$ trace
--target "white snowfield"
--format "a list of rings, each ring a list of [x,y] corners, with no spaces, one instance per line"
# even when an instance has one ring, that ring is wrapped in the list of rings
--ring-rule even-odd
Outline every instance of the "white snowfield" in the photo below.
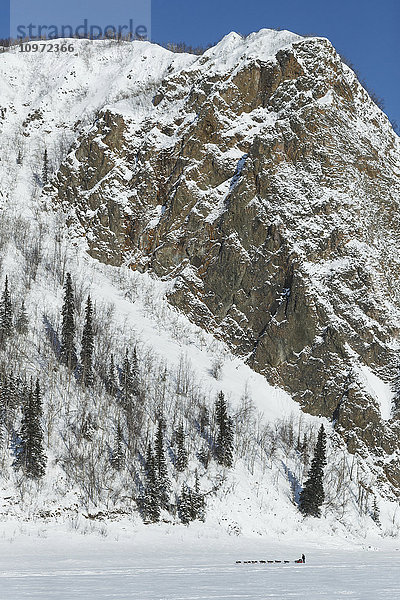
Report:
[[[53,532],[47,537],[20,537],[12,542],[3,540],[0,544],[0,584],[2,600],[49,599],[66,600],[264,600],[271,598],[282,600],[338,600],[346,597],[355,600],[394,600],[400,597],[399,561],[400,551],[394,547],[339,547],[324,545],[323,541],[313,544],[295,537],[279,542],[264,538],[254,537],[246,539],[224,535],[215,531],[178,526],[176,531],[152,527],[130,539],[126,534],[117,540],[104,539],[97,536],[80,537],[73,533]],[[289,564],[237,564],[236,560],[291,560]],[[306,556],[306,564],[298,564],[294,562],[303,552]]]
[[[97,112],[106,108],[129,115],[132,129],[157,110],[151,100],[165,77],[182,70],[223,72],[255,57],[268,61],[278,50],[302,39],[291,32],[263,30],[244,39],[233,32],[201,57],[171,53],[158,46],[142,42],[127,43],[72,41],[76,50],[72,54],[20,53],[17,48],[0,55],[0,196],[1,218],[20,234],[19,246],[8,240],[1,251],[1,285],[7,272],[17,295],[24,292],[29,246],[40,240],[41,258],[35,278],[29,281],[26,303],[32,328],[38,333],[26,340],[28,374],[34,377],[43,369],[54,369],[55,392],[44,396],[45,406],[54,411],[45,432],[49,443],[47,475],[42,485],[18,489],[10,460],[2,449],[2,463],[11,475],[0,482],[0,600],[36,599],[79,600],[130,599],[147,600],[321,599],[394,600],[400,597],[398,537],[400,522],[397,500],[375,485],[379,476],[367,456],[355,462],[326,420],[302,414],[299,407],[285,391],[271,385],[219,342],[172,309],[165,300],[166,284],[125,268],[106,267],[87,256],[83,245],[68,239],[62,215],[54,215],[42,193],[40,178],[44,147],[48,149],[51,173],[55,173],[79,135],[92,124]],[[66,394],[57,368],[42,327],[44,314],[57,326],[62,300],[62,281],[57,280],[59,264],[72,273],[83,299],[89,291],[97,304],[98,314],[107,314],[122,351],[134,342],[151,365],[160,361],[172,379],[183,364],[203,396],[212,399],[223,389],[233,410],[240,410],[246,397],[252,399],[252,407],[241,419],[255,427],[252,438],[262,438],[262,424],[274,429],[283,421],[314,436],[322,422],[328,431],[327,497],[322,519],[303,519],[293,501],[306,474],[297,455],[279,447],[269,458],[251,446],[255,461],[249,466],[239,459],[230,472],[220,472],[221,487],[207,498],[207,521],[185,527],[172,520],[146,527],[135,513],[116,522],[87,519],[92,506],[78,507],[79,489],[70,487],[57,459],[65,449],[57,430],[78,413],[79,403],[88,401],[73,384]],[[362,366],[359,377],[381,406],[383,419],[390,418],[391,392],[387,386]],[[380,511],[380,529],[371,519],[371,503],[359,496],[359,483],[375,490]],[[66,514],[52,522],[36,517],[41,509],[52,511],[60,507]],[[236,560],[291,560],[289,564],[236,564]],[[111,444],[115,415],[108,415],[103,437]],[[219,380],[211,374],[215,358],[222,364]],[[202,490],[211,489],[208,473],[202,473]],[[92,400],[92,410],[106,410],[98,399]],[[113,476],[112,486],[121,490],[125,482]],[[304,552],[307,557],[306,565],[293,563]],[[18,152],[23,152],[23,165],[17,165]],[[178,490],[182,481],[172,482]]]

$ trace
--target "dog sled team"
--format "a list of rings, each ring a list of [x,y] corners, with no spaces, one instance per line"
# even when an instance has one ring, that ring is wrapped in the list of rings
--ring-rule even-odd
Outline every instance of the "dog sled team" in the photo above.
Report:
[[[285,560],[248,560],[242,561],[238,560],[235,564],[272,564],[279,563],[288,564],[293,561]],[[294,563],[304,563],[306,562],[306,558],[304,553],[303,553],[300,559],[295,560]]]

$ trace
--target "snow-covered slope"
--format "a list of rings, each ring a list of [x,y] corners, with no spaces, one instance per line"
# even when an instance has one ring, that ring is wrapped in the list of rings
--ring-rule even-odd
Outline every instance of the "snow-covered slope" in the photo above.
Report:
[[[30,481],[14,470],[13,433],[4,428],[1,455],[3,478],[1,501],[3,519],[44,520],[49,524],[54,521],[81,532],[99,533],[108,518],[129,519],[128,527],[139,527],[138,503],[143,483],[143,464],[130,449],[130,432],[124,427],[124,469],[117,473],[110,466],[117,424],[124,421],[124,412],[118,402],[106,393],[101,374],[107,371],[107,359],[113,351],[116,364],[122,364],[125,349],[137,348],[144,415],[136,439],[142,452],[157,423],[157,415],[164,414],[167,423],[166,438],[172,487],[171,501],[175,503],[183,482],[193,485],[195,469],[199,472],[201,488],[207,499],[207,528],[219,528],[230,535],[306,535],[311,543],[320,536],[357,539],[376,534],[377,529],[371,518],[374,500],[378,502],[382,532],[386,535],[397,535],[398,528],[395,498],[382,478],[382,473],[368,456],[351,456],[329,422],[302,413],[298,404],[279,388],[271,387],[263,376],[254,372],[239,358],[232,355],[226,345],[195,325],[169,305],[165,297],[166,286],[148,275],[130,271],[125,267],[107,267],[95,261],[61,234],[57,216],[45,213],[34,222],[22,218],[6,232],[2,221],[3,240],[7,233],[7,245],[3,247],[3,274],[8,273],[16,309],[20,299],[24,297],[29,317],[28,336],[14,336],[1,358],[1,372],[40,379],[44,395],[43,429],[47,459],[46,475],[40,482]],[[95,364],[98,377],[92,390],[83,389],[59,362],[51,341],[60,329],[62,294],[61,279],[66,270],[73,274],[79,319],[78,332],[82,332],[83,302],[89,292],[95,303]],[[198,431],[198,418],[203,406],[208,406],[211,415],[217,394],[222,390],[226,395],[235,424],[235,459],[233,469],[220,468],[212,459],[206,467],[199,456],[206,439]],[[304,520],[296,506],[301,485],[306,477],[318,428],[323,421],[328,433],[324,520]],[[173,466],[173,434],[180,419],[185,423],[189,464],[184,473],[178,473]],[[37,270],[31,259],[38,244],[40,248]],[[180,521],[166,512],[162,518],[172,524]],[[14,426],[17,433],[19,418],[16,413]]]
[[[397,355],[399,318],[398,281],[398,200],[400,193],[399,141],[388,120],[325,38],[300,38],[286,32],[263,30],[244,39],[234,33],[183,68],[168,71],[154,94],[143,98],[146,115],[138,114],[131,97],[104,108],[90,130],[81,134],[47,190],[55,203],[67,212],[71,235],[85,236],[89,253],[104,262],[153,272],[171,282],[168,299],[202,327],[220,337],[245,358],[252,367],[289,391],[305,410],[334,420],[353,451],[373,451],[390,480],[400,480],[398,453],[399,428],[396,410]],[[389,391],[385,393],[386,410],[382,416],[380,399],[364,384],[363,369],[368,367]]]
[[[12,446],[21,421],[18,410],[2,446],[4,515],[53,517],[82,527],[82,515],[135,515],[143,481],[143,456],[161,413],[166,419],[173,506],[184,482],[192,487],[197,468],[202,492],[207,494],[207,520],[233,534],[242,532],[280,535],[291,529],[311,534],[296,505],[320,422],[324,422],[329,433],[325,520],[312,526],[318,532],[359,535],[376,527],[371,519],[374,497],[380,505],[383,532],[398,533],[393,491],[397,485],[398,447],[393,441],[396,422],[388,423],[385,452],[369,453],[348,425],[344,440],[359,454],[351,455],[332,425],[331,399],[325,400],[328,410],[320,408],[315,385],[308,397],[302,382],[296,391],[293,380],[314,361],[330,370],[326,355],[310,355],[328,332],[326,317],[343,325],[345,309],[336,307],[328,278],[339,278],[340,294],[349,298],[355,291],[340,279],[349,257],[321,262],[315,253],[325,226],[331,238],[347,217],[349,230],[364,209],[343,185],[338,166],[328,165],[334,185],[314,186],[315,178],[325,177],[310,157],[310,138],[300,136],[305,121],[311,138],[320,135],[312,119],[298,120],[302,107],[318,108],[322,120],[340,108],[354,130],[368,137],[373,155],[398,177],[398,142],[383,114],[373,105],[348,68],[342,65],[327,39],[301,38],[290,32],[263,30],[244,39],[232,33],[200,57],[172,53],[146,42],[121,43],[72,40],[75,50],[66,54],[22,53],[16,48],[0,55],[0,120],[1,278],[9,277],[15,309],[24,298],[30,321],[28,336],[15,336],[1,356],[2,376],[11,369],[22,377],[40,377],[44,393],[43,425],[48,459],[47,475],[39,485],[25,480],[12,468]],[[65,273],[73,274],[80,336],[86,297],[90,292],[95,304],[97,378],[93,390],[84,390],[58,361],[56,349]],[[143,408],[134,444],[124,424],[125,469],[117,473],[109,466],[118,422],[126,418],[121,407],[105,389],[104,379],[111,353],[120,367],[126,350],[137,347]],[[228,398],[236,426],[235,461],[232,471],[200,460],[199,452],[207,448],[207,436],[199,430],[199,413],[206,407],[211,413],[216,396],[221,389]],[[382,401],[382,418],[390,419],[390,396],[374,372],[365,371],[366,354],[356,347],[360,376],[343,389],[351,364],[352,347],[340,362],[331,361],[346,397],[365,392],[372,424]],[[286,371],[258,349],[267,345],[266,312],[270,327],[305,319],[314,337],[302,330],[275,335],[277,355],[297,354]],[[371,344],[388,357],[393,350],[397,307],[384,299],[387,323],[371,315]],[[190,459],[187,471],[178,474],[173,465],[173,436],[179,421],[184,421]],[[367,255],[379,299],[384,272],[379,254],[372,254],[358,241],[345,238],[351,252]],[[315,313],[326,311],[319,323],[310,323],[308,312],[293,314],[289,297],[300,306],[310,291],[321,299]],[[291,265],[301,261],[301,276],[313,284],[302,295],[289,276]],[[317,65],[319,52],[341,72],[331,82]],[[312,162],[313,173],[288,163],[287,156]],[[51,184],[43,186],[43,156],[47,149]],[[291,390],[315,416],[304,413],[283,387]],[[356,107],[349,117],[343,106],[346,101]],[[351,100],[339,89],[346,80]],[[329,138],[321,162],[329,160]],[[397,182],[388,196],[394,204]],[[396,262],[388,242],[383,249]],[[244,358],[270,379],[253,371]],[[179,516],[163,514],[173,523]],[[383,339],[372,339],[380,328]],[[360,296],[351,306],[362,306]],[[357,189],[359,178],[348,184]],[[315,214],[334,215],[325,220]]]

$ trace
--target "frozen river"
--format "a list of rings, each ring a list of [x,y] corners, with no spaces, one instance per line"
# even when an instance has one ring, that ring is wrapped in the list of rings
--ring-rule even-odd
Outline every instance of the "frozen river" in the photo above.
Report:
[[[42,599],[73,600],[135,599],[140,600],[221,600],[298,599],[316,600],[325,599],[393,600],[400,597],[400,553],[394,549],[327,549],[307,546],[301,549],[288,544],[270,543],[259,539],[253,540],[238,538],[218,540],[214,538],[208,540],[167,536],[142,540],[111,541],[91,536],[72,536],[71,540],[64,534],[46,539],[29,537],[1,543],[0,600]],[[307,564],[236,564],[235,560],[295,560],[304,549],[307,555]]]

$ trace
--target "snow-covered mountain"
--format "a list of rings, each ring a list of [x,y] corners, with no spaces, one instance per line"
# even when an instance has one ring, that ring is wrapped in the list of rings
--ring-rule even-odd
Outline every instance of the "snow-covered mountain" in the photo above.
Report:
[[[395,505],[400,482],[398,417],[395,404],[399,314],[397,287],[400,144],[388,121],[326,39],[301,37],[286,31],[263,30],[244,38],[233,32],[201,56],[173,53],[147,42],[69,40],[75,51],[68,53],[23,53],[16,47],[0,55],[0,124],[1,278],[9,277],[15,311],[23,298],[29,314],[29,334],[16,334],[1,351],[2,382],[12,369],[21,379],[40,376],[44,395],[43,424],[48,458],[47,473],[39,485],[22,479],[12,466],[14,445],[21,419],[17,405],[11,426],[3,436],[4,512],[59,517],[79,511],[115,515],[136,512],[143,485],[143,457],[161,414],[165,417],[172,507],[185,484],[193,489],[197,470],[202,492],[207,494],[207,517],[232,531],[279,531],[306,527],[296,505],[321,421],[329,431],[324,529],[360,532],[372,527],[373,501],[381,505],[382,525],[386,533],[397,533]],[[86,298],[89,292],[95,304],[95,385],[88,391],[58,361],[57,346],[61,330],[62,287],[67,271],[73,276],[80,345]],[[141,408],[136,430],[131,430],[120,402],[108,392],[106,378],[111,354],[120,370],[126,353],[136,347],[139,361]],[[205,408],[212,414],[216,396],[221,389],[228,399],[236,428],[234,468],[225,470],[212,459],[213,422],[206,431],[199,424]],[[183,473],[174,468],[174,436],[181,420],[184,424],[190,464]],[[116,473],[110,465],[118,425],[123,425],[124,468]],[[48,158],[49,183],[43,172],[45,150]],[[260,510],[270,517],[260,525]]]

